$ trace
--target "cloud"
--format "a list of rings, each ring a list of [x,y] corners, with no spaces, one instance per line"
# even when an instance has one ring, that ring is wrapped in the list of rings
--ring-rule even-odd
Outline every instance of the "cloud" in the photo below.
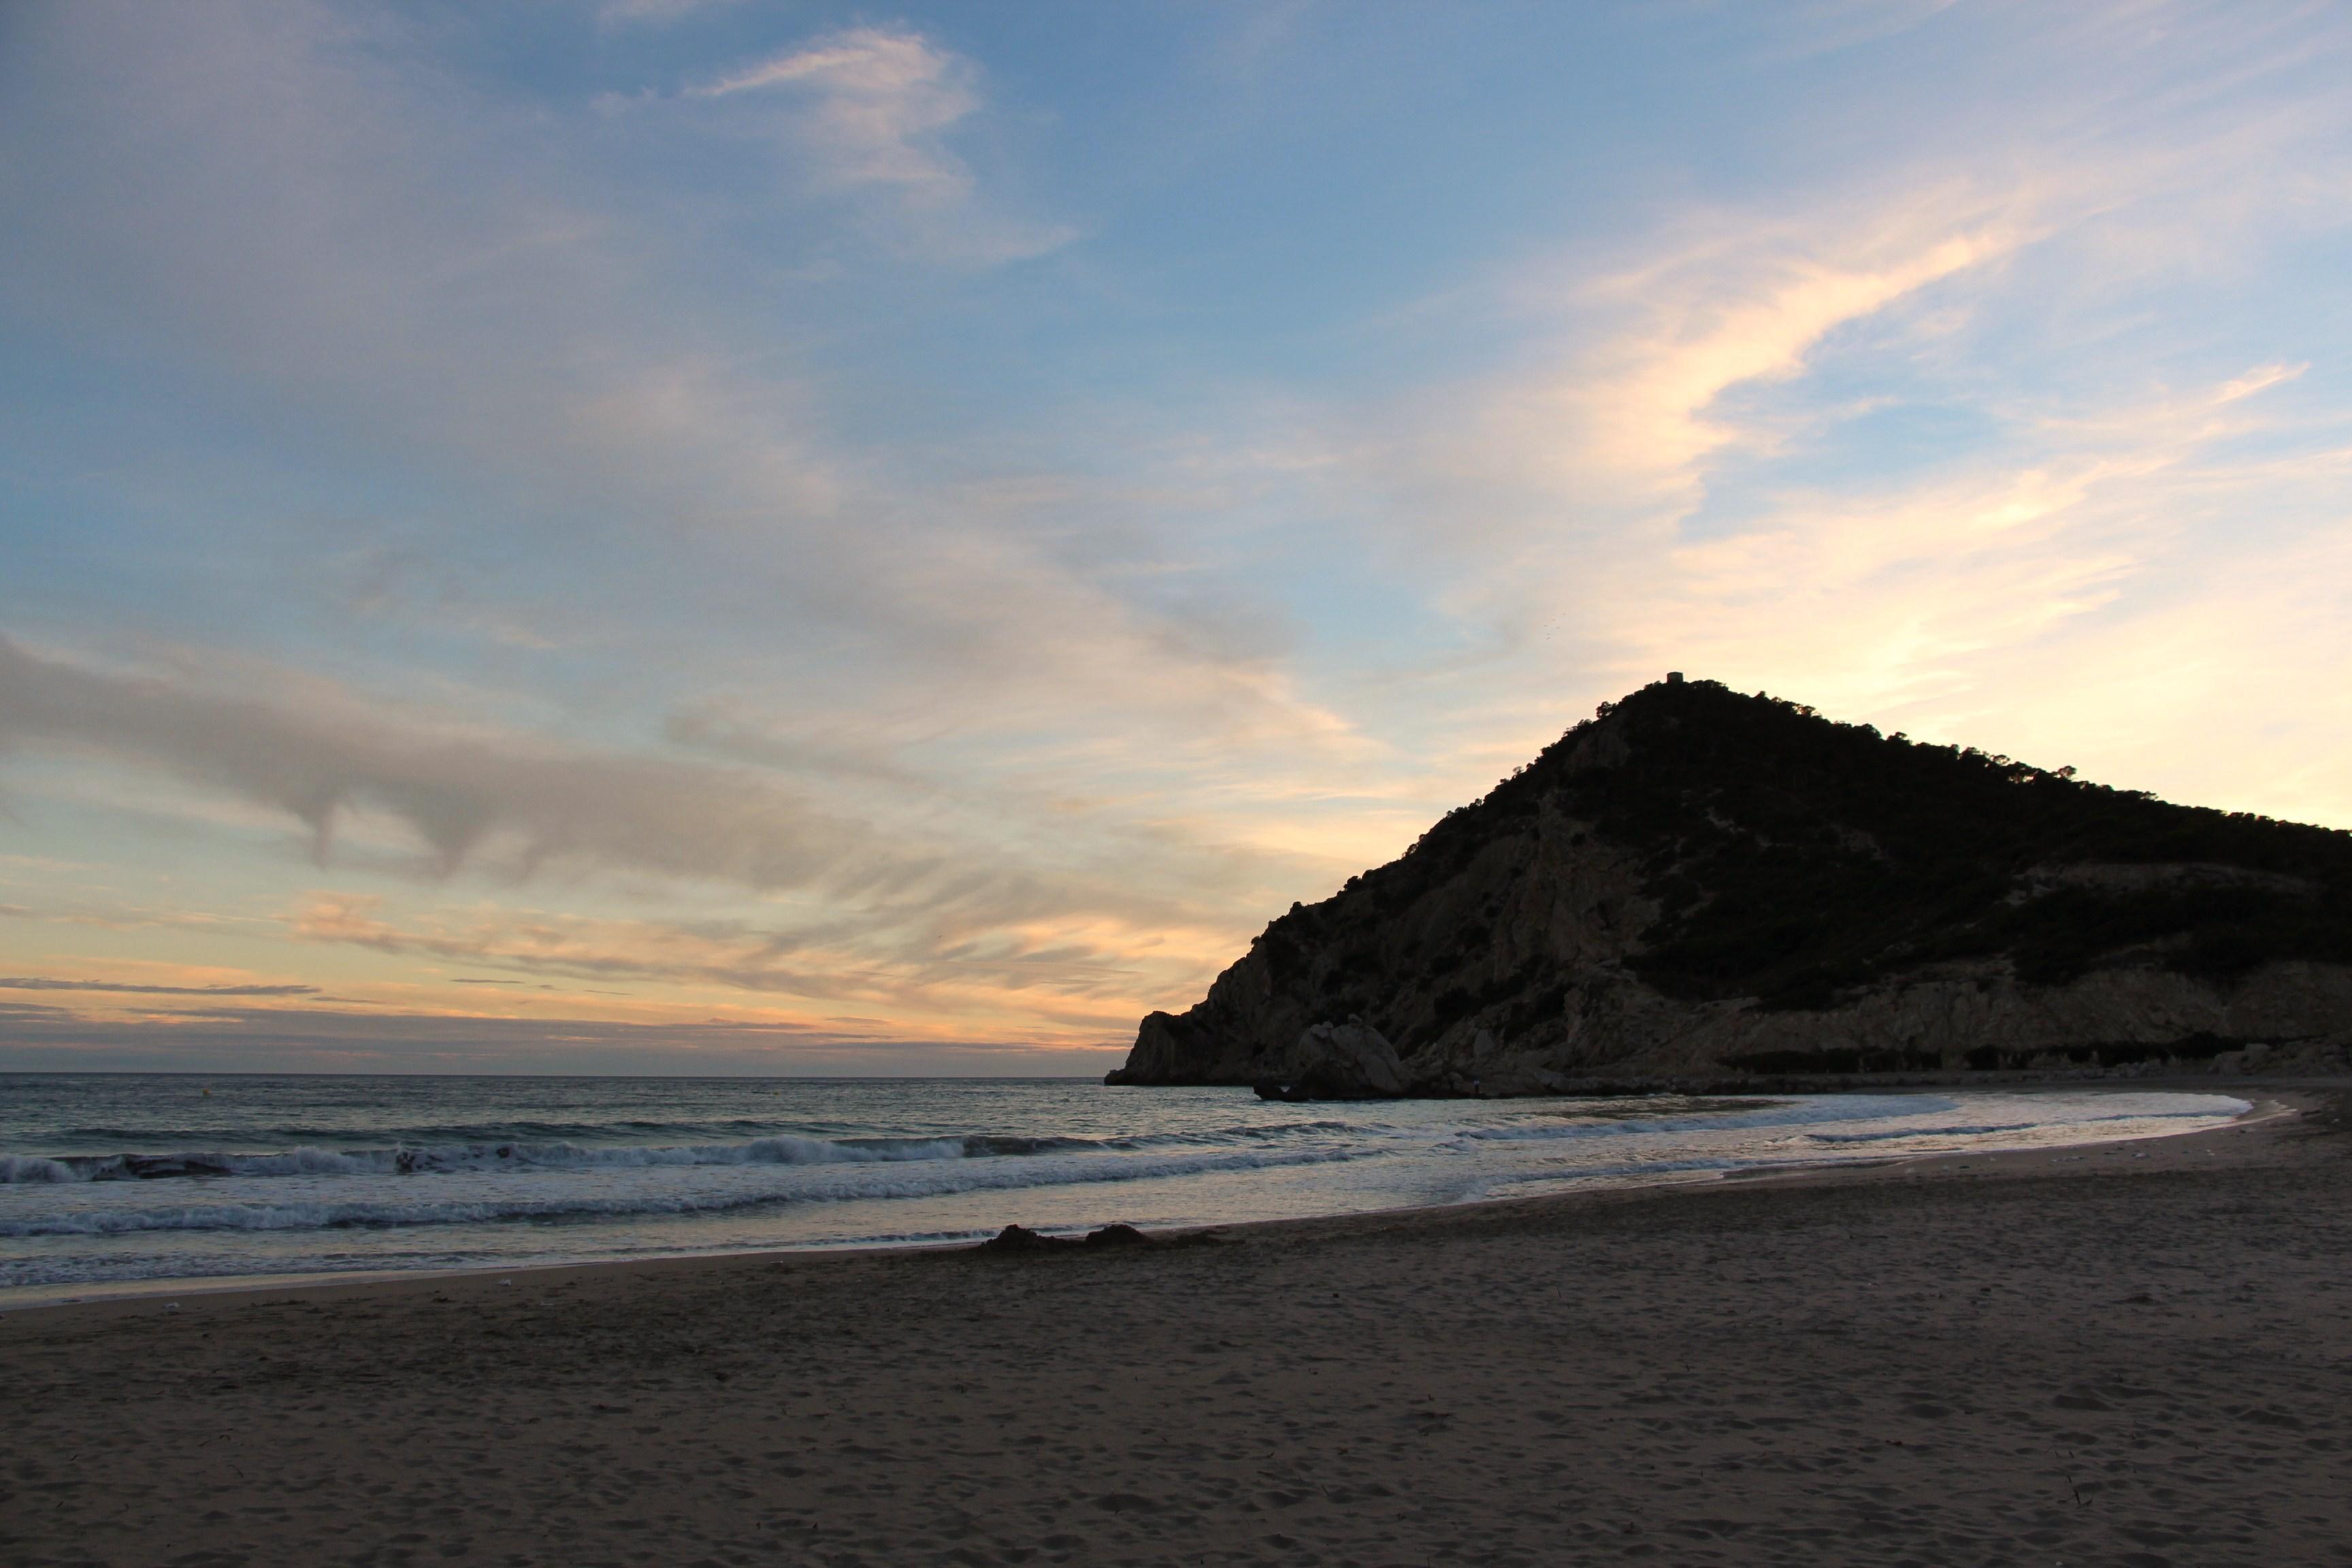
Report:
[[[1217,476],[1119,475],[1097,479],[990,456],[980,477],[932,478],[936,465],[844,439],[826,387],[793,341],[835,334],[833,293],[711,300],[696,285],[712,234],[662,195],[614,188],[544,120],[413,68],[415,58],[321,5],[152,8],[95,3],[38,16],[1,97],[18,128],[0,165],[0,200],[27,217],[0,282],[25,313],[182,375],[208,370],[247,406],[274,396],[304,447],[388,452],[436,494],[385,521],[373,497],[321,503],[286,535],[255,510],[242,475],[210,497],[175,474],[158,542],[215,559],[268,559],[303,589],[332,587],[372,623],[485,660],[554,653],[643,669],[677,657],[684,626],[710,703],[734,700],[818,724],[849,713],[866,729],[1087,742],[1228,772],[1237,751],[1353,766],[1366,751],[1352,724],[1297,680],[1280,600],[1193,521],[1233,504]],[[625,136],[682,156],[741,161],[729,129],[803,147],[882,217],[991,233],[999,211],[942,137],[984,120],[974,68],[919,33],[869,27],[829,36],[721,80],[776,79],[693,102],[628,121]],[[840,214],[793,210],[787,232],[835,233]]]
[[[2352,711],[2340,631],[2345,450],[2352,422],[2316,349],[2338,326],[2306,306],[2273,312],[2249,295],[2255,279],[2341,246],[2341,218],[2318,220],[2312,193],[2346,181],[2341,100],[2217,98],[2153,121],[2126,108],[2136,89],[2113,81],[2031,142],[1862,153],[1759,199],[1698,202],[1661,195],[1644,227],[1535,250],[1432,298],[1408,319],[1412,336],[1496,344],[1469,372],[1301,425],[1364,490],[1362,542],[1417,577],[1416,608],[1460,630],[1452,668],[1424,661],[1378,695],[1391,724],[1409,701],[1423,705],[1423,745],[1438,753],[1555,731],[1561,692],[1607,698],[1672,668],[1804,698],[1842,715],[1976,743],[2209,803],[2352,822],[2352,796],[2318,780],[2352,776],[2352,750],[2320,718]],[[2250,35],[2247,80],[2343,52]],[[2105,57],[2102,28],[2086,24],[2065,46]]]
[[[489,907],[458,918],[447,911],[396,923],[377,895],[323,892],[311,896],[289,919],[290,932],[304,941],[360,946],[388,954],[430,956],[529,974],[746,993],[748,998],[790,998],[908,1027],[920,1026],[927,1037],[950,1039],[980,1034],[1034,1041],[1095,1041],[1116,1037],[1133,1026],[1136,999],[1178,954],[1137,950],[1137,931],[1118,922],[1051,922],[967,933],[961,940],[918,952],[877,943],[858,921],[846,921],[821,929],[779,929],[752,920],[711,914],[688,920],[613,919]],[[1203,984],[1218,962],[1213,951],[1195,953],[1190,981]]]
[[[791,347],[797,310],[811,311],[804,338],[833,333],[834,297],[802,305],[761,283],[759,342],[781,330],[786,347],[747,353],[740,299],[714,303],[688,286],[714,237],[661,197],[612,188],[537,117],[406,68],[408,57],[321,5],[153,9],[95,0],[27,26],[4,99],[17,128],[0,168],[0,202],[27,216],[0,286],[21,312],[150,364],[215,373],[245,405],[273,396],[307,448],[344,442],[394,458],[473,500],[383,521],[373,498],[304,518],[296,552],[252,510],[242,478],[208,498],[175,475],[166,543],[184,549],[212,502],[220,555],[258,552],[309,588],[331,580],[369,619],[488,653],[591,651],[641,661],[690,624],[705,658],[750,668],[824,668],[823,697],[867,713],[922,708],[929,729],[1119,728],[1141,745],[1192,746],[1220,735],[1301,748],[1345,744],[1348,726],[1288,679],[1272,612],[1157,520],[1217,503],[1136,483],[1093,484],[1076,505],[1049,470],[1033,487],[926,482],[899,452],[863,450],[840,437],[824,383]],[[740,156],[725,126],[799,146],[913,241],[987,250],[1015,236],[940,137],[980,118],[973,69],[918,34],[872,28],[831,36],[767,64],[775,84],[698,100],[719,122],[633,119],[630,135],[680,154]],[[839,230],[838,214],[795,212],[791,232]],[[1180,575],[1197,591],[1171,597],[1148,587]],[[793,678],[792,707],[808,705],[813,683]]]
[[[798,49],[734,71],[692,90],[695,97],[718,100],[748,94],[782,96],[791,106],[786,121],[788,137],[817,190],[882,196],[910,238],[943,258],[994,263],[1034,258],[1068,243],[1076,232],[1065,226],[1029,224],[982,206],[971,168],[947,145],[946,136],[983,108],[975,66],[916,32],[867,26],[834,31]]]
[[[37,656],[0,637],[0,745],[55,742],[179,773],[294,816],[310,829],[321,861],[330,854],[340,816],[365,807],[387,812],[415,832],[444,875],[473,858],[502,852],[520,872],[571,858],[672,876],[732,880],[759,889],[804,886],[857,865],[856,879],[875,887],[920,871],[875,852],[861,824],[835,819],[740,773],[640,758],[589,755],[489,735],[390,721],[313,688],[309,711],[288,702],[218,694],[161,678],[105,673]]]
[[[144,994],[272,997],[318,994],[318,987],[303,984],[226,984],[183,986],[45,977],[0,977],[0,989]]]
[[[723,10],[742,2],[740,0],[601,0],[596,8],[597,25],[606,29],[640,26],[662,26],[675,24],[698,12]]]
[[[1284,99],[1257,168],[1161,159],[1144,185],[1095,178],[1168,126],[1162,100],[1122,100],[1143,142],[1079,148],[938,33],[888,21],[820,32],[777,54],[689,55],[768,21],[648,35],[700,7],[648,0],[596,5],[593,70],[451,68],[481,37],[385,11],[278,0],[179,8],[94,0],[15,16],[0,64],[0,206],[17,219],[0,263],[0,306],[58,363],[59,453],[15,443],[40,551],[0,643],[0,730],[16,826],[87,837],[86,866],[11,868],[0,912],[107,933],[16,967],[110,974],[134,941],[222,960],[161,981],[273,973],[257,942],[381,1001],[386,973],[466,1009],[541,1006],[564,979],[625,991],[624,1008],[801,1014],[802,1042],[838,1013],[945,1038],[1101,1039],[1145,1007],[1185,1003],[1269,914],[1382,858],[1601,699],[1673,667],[2193,797],[2343,817],[2351,770],[2343,424],[2319,289],[2260,254],[2294,209],[2315,257],[2341,235],[2341,96],[2294,99],[2337,60],[2290,27],[2232,55],[2236,19],[2166,12],[2168,40],[2116,47],[2137,20],[1954,12],[1916,49],[1898,35],[1931,5],[1830,1],[1714,32],[1756,142],[1723,169],[1598,154],[1641,198],[1401,236],[1328,291],[1278,266],[1202,315],[1240,196],[1328,167],[1315,221],[1375,212],[1343,164],[1301,159],[1375,52],[1251,65]],[[1118,208],[1114,243],[983,279],[941,274],[1041,254],[1070,238],[1021,178],[1055,160]],[[1484,253],[1418,316],[1419,341],[1381,341],[1364,298]],[[1950,100],[1886,105],[1930,55]],[[1244,54],[1297,17],[1270,9],[1231,33]],[[461,994],[444,962],[523,982]],[[1498,144],[1491,190],[1538,188]],[[590,100],[614,80],[692,84]],[[1819,52],[1874,37],[1867,61]]]
[[[40,656],[0,637],[0,748],[42,744],[181,776],[289,816],[308,828],[315,859],[332,857],[341,824],[373,814],[413,832],[431,873],[445,878],[473,863],[517,879],[565,865],[734,885],[760,891],[810,889],[874,908],[915,911],[941,931],[977,910],[981,921],[1095,911],[1168,919],[1184,892],[1029,873],[899,833],[885,839],[868,821],[830,811],[779,784],[773,772],[672,757],[572,748],[495,728],[387,710],[336,687],[247,666],[229,670],[266,694],[221,689],[188,673],[128,673]]]
[[[1681,229],[1651,238],[1662,252],[1595,275],[1579,269],[1563,284],[1532,265],[1501,286],[1508,310],[1548,320],[1531,366],[1448,395],[1465,398],[1473,421],[1448,420],[1412,454],[1422,468],[1454,478],[1538,488],[1614,525],[1674,523],[1705,498],[1710,467],[1731,450],[1770,451],[1777,433],[1725,405],[1736,391],[1797,381],[1832,333],[1881,316],[1931,287],[2013,255],[2039,232],[2032,191],[1986,195],[1951,188],[1855,213],[1826,212],[1806,222],[1786,215],[1722,214],[1682,219]]]
[[[981,105],[970,66],[935,47],[919,34],[857,27],[832,34],[806,47],[735,72],[696,90],[698,96],[715,97],[782,88],[801,89],[812,100],[808,138],[825,158],[827,176],[844,184],[888,184],[938,191],[961,198],[970,193],[971,176],[931,139],[971,113]]]
[[[1424,614],[1460,629],[1449,659],[1414,670],[1405,696],[1422,706],[1423,745],[1507,764],[1559,731],[1563,690],[1595,700],[1699,659],[1677,638],[1724,602],[1692,589],[1696,545],[1722,536],[1812,531],[1756,491],[1756,481],[1852,414],[1852,395],[1825,408],[1816,387],[1824,357],[1862,355],[1861,384],[1934,353],[1951,333],[1950,305],[1992,285],[2047,229],[2043,185],[1996,188],[1947,180],[1890,197],[1843,193],[1811,205],[1675,212],[1642,236],[1521,259],[1432,309],[1484,332],[1506,326],[1514,343],[1477,374],[1368,410],[1354,437],[1332,444],[1375,489],[1372,538],[1419,580]],[[1760,577],[1744,612],[1794,637],[1832,636],[1843,616],[1777,605]],[[1755,515],[1713,516],[1735,492]]]
[[[2086,398],[2014,390],[1979,402],[1990,437],[1924,468],[1827,483],[1796,474],[1717,481],[1696,465],[1685,470],[1694,498],[1744,483],[1756,487],[1722,518],[1676,529],[1650,554],[1619,563],[1613,600],[1588,612],[1635,666],[1691,666],[1941,739],[1980,739],[2019,755],[2054,745],[2108,777],[2146,787],[2150,754],[2074,751],[2072,741],[2104,726],[2028,717],[2113,688],[2116,671],[2091,676],[2093,649],[2201,618],[2189,605],[2235,581],[2231,596],[2273,599],[2310,518],[2325,516],[2321,475],[2337,466],[2296,417],[2264,408],[2263,395],[2294,380],[2294,367],[2273,364],[2218,376],[2202,388],[2112,387]],[[1776,437],[1801,449],[1857,414],[1817,405],[1790,416],[1765,411],[1752,444],[1773,456]],[[2193,700],[2184,665],[2173,663],[2171,719],[2143,708],[2137,721],[2154,733],[2177,733]],[[2213,796],[2210,774],[2190,797],[2239,807],[2277,803],[2268,785],[2243,780],[2231,795]],[[2168,742],[2170,789],[2190,788],[2192,748]],[[2277,623],[2327,644],[2317,619],[2303,613]],[[2311,677],[2345,661],[2316,645],[2305,650]],[[2300,809],[2337,817],[2347,806],[2305,799]],[[2231,658],[2254,680],[2253,643]],[[2238,506],[2266,525],[2221,521]],[[2005,714],[2006,733],[1987,735],[1994,713]]]
[[[2215,401],[2222,403],[2233,402],[2253,395],[2274,386],[2298,379],[2310,368],[2309,361],[2294,364],[2278,363],[2254,367],[2240,377],[2229,381],[2220,390]]]
[[[1045,1048],[1019,1043],[918,1040],[879,1032],[722,1020],[641,1024],[583,1016],[533,1018],[276,1007],[152,1014],[135,1018],[91,1017],[67,1009],[0,1004],[0,1063],[12,1070],[88,1070],[543,1073],[552,1071],[722,1075],[831,1074],[929,1076],[1098,1075],[1123,1054],[1110,1049]]]
[[[1866,247],[1894,254],[1853,259],[1802,252],[1750,258],[1727,279],[1719,257],[1676,259],[1650,276],[1606,279],[1593,293],[1637,299],[1646,321],[1577,367],[1574,378],[1551,395],[1574,407],[1567,422],[1579,433],[1574,459],[1582,472],[1612,472],[1648,481],[1685,504],[1697,499],[1703,465],[1722,449],[1755,437],[1737,424],[1710,415],[1726,394],[1747,384],[1790,380],[1804,372],[1808,356],[1833,330],[1876,314],[1918,290],[2013,249],[2021,237],[1992,225],[1974,232],[1903,235]]]
[[[1010,796],[992,813],[977,791],[877,790],[874,774],[852,773],[844,786],[894,819],[887,830],[783,786],[773,770],[664,755],[596,751],[370,703],[327,684],[235,667],[248,690],[225,690],[191,671],[138,673],[79,665],[0,639],[0,746],[183,779],[303,825],[312,857],[397,874],[404,834],[410,872],[440,886],[472,869],[507,889],[558,870],[624,889],[649,882],[730,909],[748,891],[753,911],[681,921],[629,921],[487,909],[469,920],[393,925],[373,894],[314,898],[290,923],[298,938],[493,964],[524,972],[846,1000],[924,1019],[945,1037],[972,1016],[1022,1036],[1080,1026],[1099,1034],[1151,1000],[1203,983],[1281,894],[1280,877],[1314,863],[1295,850],[1220,847],[1183,830]]]
[[[1809,0],[1802,4],[1755,15],[1755,26],[1769,37],[1761,55],[1772,60],[1806,60],[1884,41],[1926,25],[1956,4],[1958,0]]]

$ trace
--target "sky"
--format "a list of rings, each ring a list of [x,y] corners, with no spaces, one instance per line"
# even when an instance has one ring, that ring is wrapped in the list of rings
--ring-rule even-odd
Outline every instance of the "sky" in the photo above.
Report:
[[[11,1],[0,30],[0,1068],[940,1075],[1101,1072],[1150,1009],[1187,1007],[1271,917],[1386,860],[1606,701],[1675,670],[2184,802],[2352,827],[2352,12],[2333,4],[1732,3],[964,3],[869,8],[783,0]]]

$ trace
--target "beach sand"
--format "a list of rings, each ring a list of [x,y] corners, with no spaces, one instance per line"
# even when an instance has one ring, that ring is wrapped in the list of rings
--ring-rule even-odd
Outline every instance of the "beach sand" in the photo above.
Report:
[[[2148,1142],[1255,1227],[1142,1249],[773,1256],[208,1295],[12,1311],[0,1320],[0,1558],[7,1563],[2352,1563],[2352,1136],[2336,1092],[2237,1089],[2300,1111],[2246,1128]]]

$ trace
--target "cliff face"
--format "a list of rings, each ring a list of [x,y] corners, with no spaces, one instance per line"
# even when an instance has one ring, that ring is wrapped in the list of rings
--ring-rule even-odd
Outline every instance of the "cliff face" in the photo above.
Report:
[[[1925,746],[1704,681],[1649,686],[1580,725],[1478,803],[1448,815],[1402,858],[1275,921],[1190,1011],[1147,1016],[1117,1084],[1248,1083],[1302,1097],[1541,1093],[1594,1085],[1857,1072],[2124,1065],[2275,1047],[2328,1067],[2352,1044],[2352,834],[2170,805],[1979,753]]]

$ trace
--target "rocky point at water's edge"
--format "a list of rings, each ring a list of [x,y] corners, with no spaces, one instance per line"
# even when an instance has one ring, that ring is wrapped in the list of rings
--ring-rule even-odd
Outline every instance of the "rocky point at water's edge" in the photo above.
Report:
[[[1112,1085],[1244,1084],[1286,1100],[1488,1096],[1875,1081],[2256,1070],[2329,1074],[2352,1070],[2352,833],[2170,804],[1994,756],[1830,721],[1801,706],[1673,676],[1603,708],[1478,802],[1448,814],[1400,858],[1276,920],[1186,1013],[1151,1013]]]

